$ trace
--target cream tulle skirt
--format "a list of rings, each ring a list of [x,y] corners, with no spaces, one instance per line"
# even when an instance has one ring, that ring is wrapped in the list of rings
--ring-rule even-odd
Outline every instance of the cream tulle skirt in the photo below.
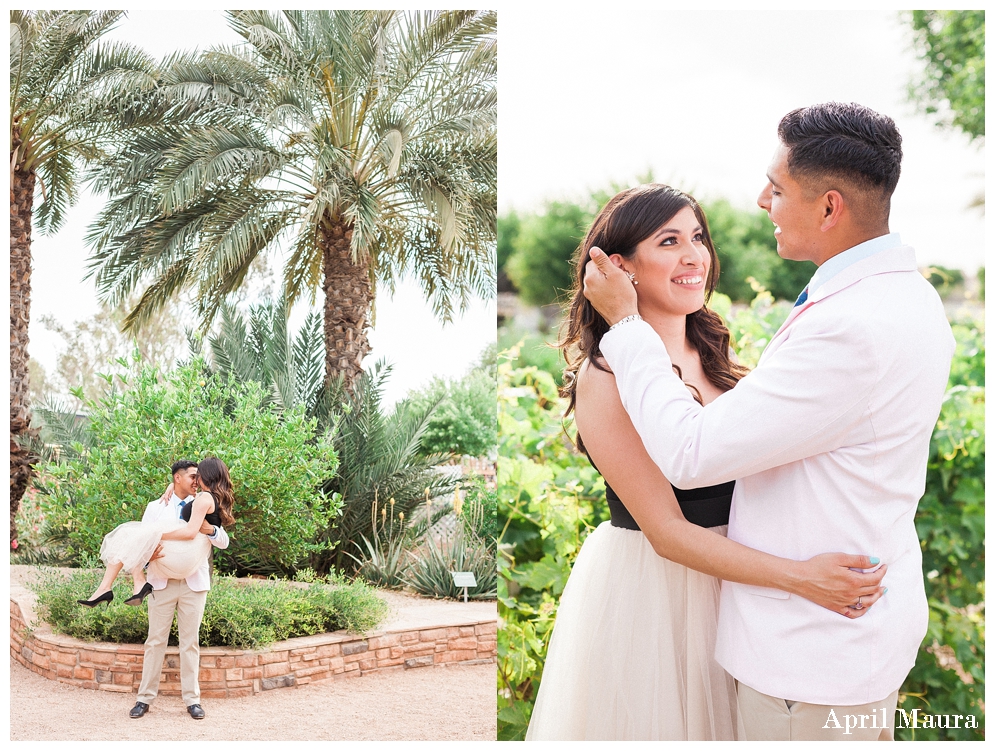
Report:
[[[735,682],[713,659],[720,587],[718,580],[658,556],[642,532],[616,528],[605,521],[585,540],[561,599],[536,702],[526,740],[736,740],[738,727]],[[725,526],[712,529],[724,536]]]
[[[109,566],[115,563],[122,563],[124,570],[129,571],[148,562],[164,533],[187,525],[176,519],[149,523],[129,522],[120,525],[105,536],[100,551],[101,560]],[[209,555],[211,544],[206,535],[198,534],[193,540],[172,540],[162,541],[163,557],[149,563],[147,574],[149,578],[184,579],[194,573]]]

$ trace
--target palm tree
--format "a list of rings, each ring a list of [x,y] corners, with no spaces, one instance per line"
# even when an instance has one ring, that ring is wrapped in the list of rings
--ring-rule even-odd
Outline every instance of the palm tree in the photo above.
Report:
[[[307,417],[315,419],[315,436],[330,439],[340,459],[336,476],[321,481],[325,495],[340,494],[342,502],[341,514],[328,529],[322,531],[319,540],[332,548],[312,555],[311,566],[324,574],[332,568],[355,568],[356,560],[351,554],[361,539],[375,540],[373,528],[389,512],[391,526],[408,517],[428,497],[435,498],[452,491],[458,478],[435,468],[452,458],[450,454],[423,452],[421,442],[441,399],[426,397],[417,405],[404,404],[388,410],[382,403],[382,391],[392,368],[382,363],[358,377],[350,394],[339,380],[329,385],[322,377],[324,348],[319,316],[312,312],[294,337],[287,329],[287,301],[264,301],[243,315],[228,305],[222,305],[220,330],[209,339],[210,370],[224,378],[259,381],[270,394],[270,401],[285,410],[304,404]],[[69,435],[66,416],[54,414],[48,420],[59,435]],[[196,341],[191,343],[192,355],[200,354]]]
[[[350,388],[370,347],[365,333],[372,323],[377,288],[392,290],[402,277],[416,277],[436,314],[446,322],[474,296],[494,294],[493,256],[496,233],[496,14],[482,11],[327,11],[233,11],[228,20],[247,43],[239,47],[173,57],[159,95],[169,125],[137,134],[119,156],[106,164],[97,183],[113,196],[90,230],[91,268],[102,296],[115,303],[144,283],[149,285],[124,325],[140,325],[182,287],[196,286],[198,310],[206,327],[244,278],[257,255],[285,250],[284,294],[291,305],[307,292],[313,302],[319,289],[324,293],[325,378],[330,382],[340,376]]]
[[[153,90],[156,84],[155,66],[149,57],[129,44],[99,44],[97,40],[123,16],[123,11],[10,11],[10,318],[11,322],[10,451],[10,532],[12,545],[16,537],[15,516],[31,476],[32,452],[19,442],[32,434],[28,376],[28,330],[30,318],[31,266],[31,235],[33,222],[44,233],[55,233],[63,224],[67,210],[77,197],[80,165],[98,157],[121,132],[122,126],[140,122],[144,114],[134,106],[142,92]],[[42,201],[34,208],[39,192]]]

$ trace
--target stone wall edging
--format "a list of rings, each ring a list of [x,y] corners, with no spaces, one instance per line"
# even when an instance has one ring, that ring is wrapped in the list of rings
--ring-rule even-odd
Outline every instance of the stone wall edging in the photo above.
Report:
[[[391,631],[376,631],[361,636],[342,631],[292,639],[259,650],[201,647],[199,680],[202,698],[235,698],[273,689],[360,675],[377,670],[402,669],[455,664],[478,664],[496,661],[496,620],[484,620],[465,624]],[[141,681],[144,645],[90,643],[58,634],[36,633],[28,629],[18,603],[11,598],[10,617],[11,657],[26,668],[47,678],[89,689],[135,694]],[[179,657],[177,647],[168,647],[163,666],[160,695],[180,695]]]

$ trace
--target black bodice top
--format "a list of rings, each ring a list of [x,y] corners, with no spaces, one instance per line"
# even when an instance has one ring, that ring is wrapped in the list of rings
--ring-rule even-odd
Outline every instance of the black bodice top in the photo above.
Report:
[[[216,527],[222,527],[220,516],[217,511],[217,504],[215,500],[215,510],[205,516],[205,520]],[[189,522],[191,516],[193,503],[192,501],[187,503],[182,507],[180,515],[184,521]]]
[[[704,527],[714,527],[728,524],[731,501],[736,481],[731,481],[724,484],[689,490],[683,490],[672,486],[685,519],[693,524]],[[605,486],[606,496],[611,514],[611,526],[638,531],[640,528],[617,494],[606,482]]]

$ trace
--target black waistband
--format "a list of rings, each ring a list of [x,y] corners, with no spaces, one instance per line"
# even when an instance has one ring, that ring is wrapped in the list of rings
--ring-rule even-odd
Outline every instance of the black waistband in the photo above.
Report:
[[[719,526],[728,524],[731,501],[735,482],[730,482],[721,485],[689,490],[674,489],[679,505],[686,520],[698,526],[707,527]],[[613,489],[606,484],[606,496],[611,514],[611,526],[637,531],[641,529]]]

